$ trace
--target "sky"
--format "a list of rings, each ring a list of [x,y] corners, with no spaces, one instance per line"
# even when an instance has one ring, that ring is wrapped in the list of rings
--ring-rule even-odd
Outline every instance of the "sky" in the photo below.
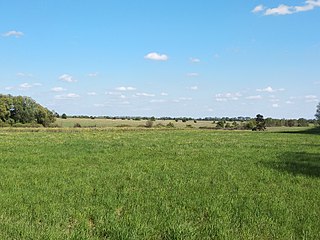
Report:
[[[202,0],[163,0],[159,1],[145,0],[49,0],[34,0],[30,1],[12,0],[0,0],[0,93],[5,94],[29,96],[49,109],[70,115],[119,116],[221,117],[255,116],[259,113],[266,117],[283,118],[313,118],[320,98],[320,0],[234,0],[224,1]]]

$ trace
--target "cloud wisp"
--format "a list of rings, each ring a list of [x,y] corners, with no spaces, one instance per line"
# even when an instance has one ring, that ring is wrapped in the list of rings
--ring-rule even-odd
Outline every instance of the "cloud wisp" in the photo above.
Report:
[[[18,38],[24,36],[24,33],[20,31],[11,30],[13,31],[9,31],[7,32],[2,34],[3,37],[14,37]]]
[[[314,10],[315,8],[320,7],[320,0],[306,0],[304,5],[298,6],[293,6],[282,4],[281,4],[277,7],[272,8],[268,8],[262,5],[259,5],[255,7],[252,11],[254,13],[258,13],[263,12],[263,15],[267,16],[274,15],[287,15]]]

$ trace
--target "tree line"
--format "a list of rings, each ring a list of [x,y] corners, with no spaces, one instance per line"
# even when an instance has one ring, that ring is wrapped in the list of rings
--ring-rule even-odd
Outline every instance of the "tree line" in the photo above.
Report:
[[[4,95],[0,94],[0,122],[3,125],[13,125],[18,123],[23,124],[40,124],[46,127],[55,121],[55,115],[53,112],[42,106],[31,98],[30,97],[20,96]]]

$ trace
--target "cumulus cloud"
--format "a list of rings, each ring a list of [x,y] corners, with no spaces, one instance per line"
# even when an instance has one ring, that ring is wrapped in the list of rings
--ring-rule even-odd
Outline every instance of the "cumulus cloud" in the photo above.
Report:
[[[306,0],[304,3],[304,5],[298,6],[293,6],[282,4],[281,3],[278,7],[270,8],[266,8],[262,5],[259,5],[255,7],[252,11],[254,13],[263,12],[264,10],[264,15],[268,16],[271,15],[287,15],[301,12],[310,11],[316,8],[316,7],[320,7],[320,0]]]
[[[168,93],[163,92],[159,95],[164,96],[168,96]]]
[[[163,54],[161,54],[154,52],[152,52],[146,55],[145,56],[144,58],[146,59],[158,61],[167,61],[169,59],[167,55]]]
[[[60,80],[67,82],[77,82],[77,80],[73,78],[74,77],[68,74],[64,74],[60,76],[59,79]]]
[[[80,95],[73,93],[68,93],[70,94],[61,95],[57,95],[56,94],[55,99],[60,100],[69,100],[76,99],[80,97]]]
[[[116,90],[121,91],[133,91],[137,89],[133,87],[127,87],[121,86],[123,87],[117,87]]]
[[[29,83],[23,83],[19,85],[19,88],[22,89],[28,89],[32,87],[33,85]]]
[[[95,92],[88,92],[87,95],[92,96],[94,96],[98,94]]]
[[[261,92],[265,92],[272,93],[280,91],[284,91],[286,89],[281,88],[277,89],[275,89],[269,86],[267,87],[262,89],[258,89],[255,91]]]
[[[220,93],[215,95],[215,100],[219,102],[225,102],[231,100],[235,101],[240,99],[239,98],[243,95],[240,93]]]
[[[262,5],[259,5],[255,7],[252,11],[253,13],[257,13],[262,11],[266,8]]]
[[[52,89],[51,87],[51,91],[56,92],[62,92],[67,90],[61,87],[53,87]]]
[[[11,36],[18,38],[23,36],[24,34],[23,32],[12,30],[13,31],[9,31],[3,34],[1,34],[5,37],[13,37]]]

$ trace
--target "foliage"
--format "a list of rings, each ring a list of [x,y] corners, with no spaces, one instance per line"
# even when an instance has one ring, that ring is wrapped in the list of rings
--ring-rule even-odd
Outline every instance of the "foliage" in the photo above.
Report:
[[[0,239],[187,239],[318,239],[320,235],[320,210],[319,206],[320,184],[319,161],[320,151],[319,146],[320,134],[295,134],[268,132],[261,133],[257,142],[257,135],[250,132],[179,130],[158,129],[154,130],[131,130],[117,129],[110,131],[95,129],[40,129],[37,133],[32,130],[0,130],[0,137],[5,140],[0,143],[0,181],[1,185],[0,204],[1,219],[0,226]]]
[[[67,119],[67,116],[64,112],[61,116],[62,119]]]
[[[266,129],[265,122],[263,115],[259,114],[256,117],[255,122],[256,124],[255,129],[259,131],[264,131]]]
[[[318,105],[317,104],[316,114],[315,115],[318,125],[320,125],[320,101]]]
[[[15,97],[10,95],[0,95],[0,122],[5,122],[11,125],[14,123],[19,123],[23,124],[30,123],[35,123],[40,124],[46,127],[47,126],[55,121],[54,113],[50,111],[34,101],[32,98],[20,96]]]
[[[225,125],[224,121],[219,121],[218,123],[217,121],[216,128],[224,128],[225,126]]]

